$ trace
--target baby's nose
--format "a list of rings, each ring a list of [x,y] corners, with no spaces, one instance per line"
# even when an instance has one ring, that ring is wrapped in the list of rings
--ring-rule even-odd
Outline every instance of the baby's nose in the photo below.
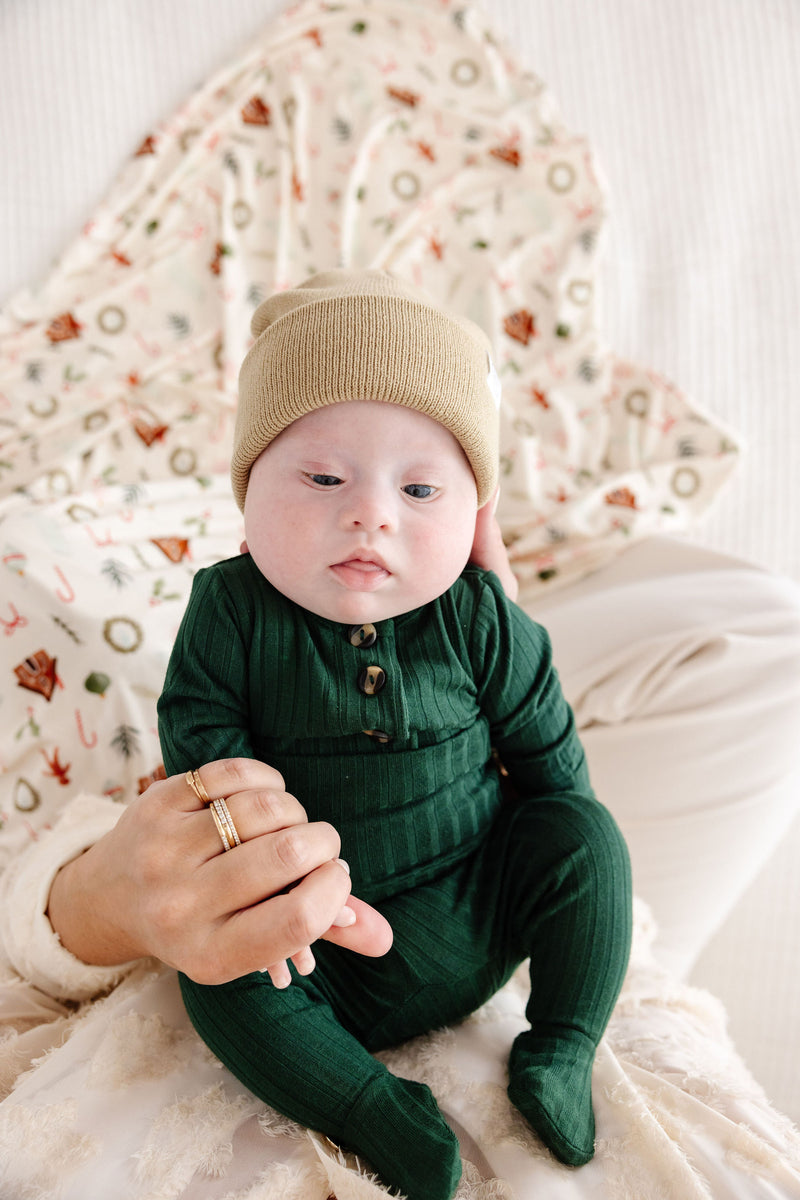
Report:
[[[391,527],[394,522],[393,507],[390,497],[380,488],[363,488],[354,494],[345,508],[345,519],[353,527],[361,528],[370,532]]]

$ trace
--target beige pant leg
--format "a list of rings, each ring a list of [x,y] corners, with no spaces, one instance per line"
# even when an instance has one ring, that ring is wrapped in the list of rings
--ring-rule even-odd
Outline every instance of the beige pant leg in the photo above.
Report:
[[[800,587],[748,564],[670,539],[654,538],[626,551],[618,560],[581,581],[524,606],[550,630],[564,691],[574,708],[597,794],[616,816],[632,852],[634,889],[652,908],[660,928],[658,947],[662,961],[683,975],[776,846],[800,806]]]

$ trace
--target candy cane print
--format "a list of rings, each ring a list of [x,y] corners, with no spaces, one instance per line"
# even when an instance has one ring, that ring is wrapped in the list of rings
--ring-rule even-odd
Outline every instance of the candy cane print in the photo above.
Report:
[[[61,581],[64,590],[56,589],[55,595],[64,603],[72,603],[75,599],[75,594],[74,590],[62,571],[57,565],[52,568]]]
[[[87,737],[80,710],[76,708],[75,715],[78,732],[81,743],[87,748],[94,748],[98,742],[98,738],[97,733],[93,731],[89,737]]]
[[[14,604],[9,602],[9,608],[11,611],[12,619],[10,622],[0,618],[0,623],[3,627],[4,634],[11,636],[15,629],[27,627],[28,619],[20,615]]]

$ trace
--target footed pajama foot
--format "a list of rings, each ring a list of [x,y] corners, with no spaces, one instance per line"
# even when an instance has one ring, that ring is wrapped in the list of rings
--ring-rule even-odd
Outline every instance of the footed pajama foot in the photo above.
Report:
[[[588,1162],[594,1155],[595,1124],[591,1096],[591,1078],[596,1046],[577,1031],[566,1033],[563,1037],[539,1036],[531,1031],[518,1035],[512,1047],[509,1062],[509,1098],[556,1157],[566,1165],[579,1166]]]
[[[461,1160],[458,1140],[444,1119],[429,1088],[424,1085],[386,1074],[374,1079],[364,1088],[349,1114],[342,1131],[342,1142],[367,1160],[386,1186],[400,1190],[410,1200],[451,1200],[461,1176]]]

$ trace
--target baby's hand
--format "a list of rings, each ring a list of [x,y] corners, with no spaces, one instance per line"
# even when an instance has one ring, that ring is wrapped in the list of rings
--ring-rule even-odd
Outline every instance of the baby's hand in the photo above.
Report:
[[[322,939],[370,957],[380,957],[387,953],[392,946],[393,932],[388,922],[376,909],[351,894],[345,906],[327,932],[322,935]],[[277,987],[284,988],[292,981],[287,963],[282,961],[264,969]],[[307,947],[290,957],[300,975],[308,974],[315,968],[313,952]]]
[[[264,969],[264,973],[268,973],[275,987],[283,989],[291,985],[292,977],[287,962],[284,960]],[[307,975],[311,973],[316,965],[314,957],[310,947],[306,947],[290,958],[297,972],[302,975]]]
[[[312,950],[308,945],[291,957],[291,961],[299,975],[309,975],[314,970],[316,963]],[[264,969],[264,972],[269,974],[274,986],[281,989],[288,987],[291,983],[291,975],[287,962],[283,960]],[[346,928],[356,923],[356,914],[350,906],[345,906],[334,923],[335,928]]]

